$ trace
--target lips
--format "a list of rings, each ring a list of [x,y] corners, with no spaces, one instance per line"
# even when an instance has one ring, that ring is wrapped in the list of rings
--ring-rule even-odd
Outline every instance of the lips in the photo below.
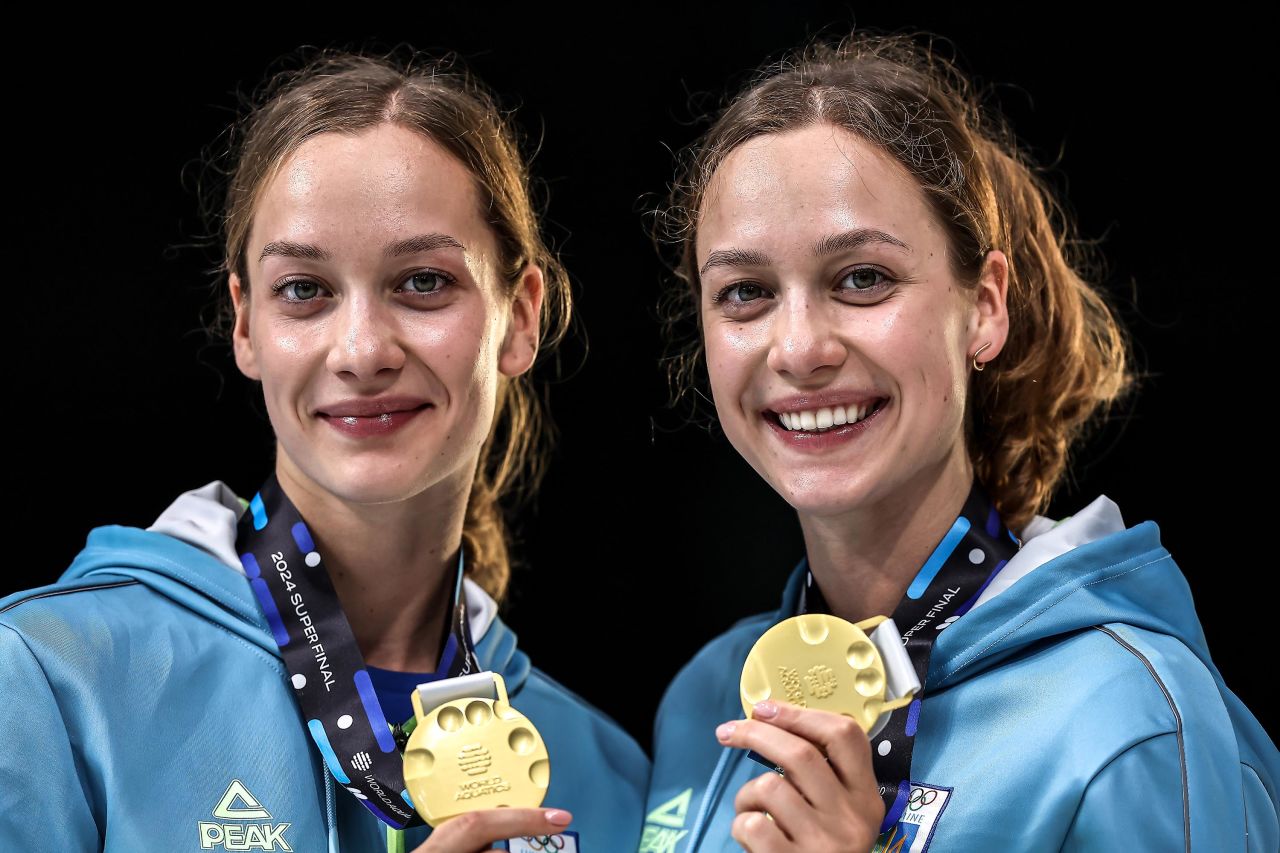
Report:
[[[860,405],[841,406],[799,407],[789,411],[765,410],[764,416],[791,431],[819,432],[848,424],[852,425],[869,416],[888,402],[887,398],[880,397]]]
[[[317,416],[340,433],[352,438],[363,439],[379,436],[384,436],[394,432],[424,412],[434,409],[433,405],[425,402],[411,408],[392,408],[390,403],[385,401],[375,406],[347,404],[331,407],[340,412],[364,411],[371,414],[337,414],[321,411],[317,412]]]
[[[319,416],[333,418],[373,418],[399,412],[411,412],[433,404],[422,398],[403,396],[377,398],[355,398],[318,406],[315,412]]]
[[[883,398],[869,407],[866,414],[855,422],[812,430],[804,429],[794,430],[785,425],[777,412],[767,411],[763,414],[763,420],[770,432],[787,448],[804,453],[823,453],[851,442],[859,441],[868,430],[874,429],[883,417],[883,412],[893,403],[891,398]]]

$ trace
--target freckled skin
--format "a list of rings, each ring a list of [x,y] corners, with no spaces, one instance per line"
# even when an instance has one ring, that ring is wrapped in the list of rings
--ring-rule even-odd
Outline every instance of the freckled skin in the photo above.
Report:
[[[983,361],[998,356],[1007,334],[1003,286],[1008,263],[999,251],[990,252],[978,294],[957,285],[948,267],[945,234],[910,175],[888,156],[849,132],[826,124],[755,138],[732,152],[714,174],[701,212],[695,250],[700,269],[712,252],[733,248],[762,253],[771,261],[766,267],[710,267],[702,278],[701,306],[708,367],[717,414],[729,440],[754,469],[803,516],[845,513],[889,499],[904,501],[921,482],[964,477],[963,424],[972,352],[989,340]],[[800,394],[848,389],[867,391],[892,399],[874,427],[856,440],[822,454],[801,454],[780,443],[761,415],[770,402]],[[863,227],[885,231],[908,245],[911,251],[873,244],[831,255],[815,255],[812,248],[820,238]],[[851,290],[849,275],[856,267],[872,267],[897,282],[866,296]],[[727,301],[714,305],[711,298],[728,286],[752,282],[760,289],[729,291]]]
[[[280,466],[294,477],[351,503],[381,503],[403,500],[435,486],[465,494],[493,420],[499,375],[517,376],[531,365],[536,338],[512,340],[512,304],[497,273],[497,245],[491,230],[479,214],[478,192],[466,168],[435,143],[406,128],[385,124],[354,135],[326,133],[312,138],[286,159],[259,199],[247,247],[251,284],[247,299],[234,275],[230,286],[240,312],[235,343],[237,363],[246,375],[261,380],[269,416],[279,442]],[[337,401],[391,394],[416,395],[435,404],[385,440],[354,442],[314,415],[317,408]],[[447,234],[463,245],[387,259],[382,250],[386,243],[425,234]],[[272,256],[260,258],[265,244],[275,241],[315,244],[331,254],[328,261]],[[316,282],[319,290],[301,284],[273,294],[272,285],[286,279]],[[436,277],[412,278],[427,270],[442,271],[457,281],[446,284]],[[288,305],[279,296],[307,297],[302,307]],[[441,294],[424,298],[411,292],[438,286]]]

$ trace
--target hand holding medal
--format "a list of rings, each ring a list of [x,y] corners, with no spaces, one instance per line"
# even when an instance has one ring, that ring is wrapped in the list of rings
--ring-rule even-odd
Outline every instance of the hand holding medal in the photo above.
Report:
[[[562,836],[573,817],[568,811],[553,809],[526,808],[496,808],[469,812],[442,824],[424,843],[413,849],[412,853],[473,853],[503,848],[494,846],[504,843],[504,839],[539,838]]]
[[[436,831],[416,852],[489,850],[494,842],[511,851],[542,850],[541,840],[558,839],[562,853],[578,853],[576,833],[563,830],[573,818],[567,811],[536,808],[544,798],[551,777],[547,748],[533,723],[509,703],[503,676],[493,672],[483,672],[420,685],[411,697],[415,716],[406,728],[409,735],[404,754],[404,778],[416,811]]]
[[[502,676],[487,672],[421,686],[412,696],[415,718],[404,756],[404,777],[416,811],[434,828],[457,816],[480,809],[499,808],[532,808],[541,804],[549,784],[550,766],[546,747],[531,721],[509,704]]]
[[[793,617],[774,626],[756,642],[745,662],[741,679],[741,698],[748,720],[727,722],[717,729],[717,738],[727,746],[745,748],[780,772],[763,774],[742,787],[735,800],[737,816],[732,826],[733,838],[749,850],[803,848],[870,850],[877,838],[886,812],[872,764],[868,734],[882,729],[890,711],[908,705],[919,688],[892,620],[882,616],[854,624],[833,615],[811,613]]]
[[[870,850],[877,839],[885,811],[871,763],[869,741],[859,725],[848,716],[768,700],[753,707],[753,719],[725,722],[716,731],[722,745],[752,750],[768,757],[782,769],[781,773],[766,772],[742,786],[735,799],[736,817],[731,828],[732,837],[748,851],[781,850]]]

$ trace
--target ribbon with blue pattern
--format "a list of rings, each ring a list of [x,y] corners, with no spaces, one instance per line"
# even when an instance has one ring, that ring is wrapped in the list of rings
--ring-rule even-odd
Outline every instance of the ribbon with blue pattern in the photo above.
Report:
[[[332,776],[384,823],[398,830],[426,823],[414,810],[403,779],[402,741],[385,718],[362,657],[311,532],[272,473],[239,521],[236,546],[250,583],[286,665],[307,728]],[[452,610],[435,677],[452,677],[481,671],[470,635],[462,584],[464,565],[460,548]]]

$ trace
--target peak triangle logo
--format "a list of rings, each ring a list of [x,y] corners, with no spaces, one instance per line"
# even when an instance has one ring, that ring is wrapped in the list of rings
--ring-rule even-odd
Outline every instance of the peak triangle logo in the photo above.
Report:
[[[220,848],[229,851],[265,850],[292,853],[292,849],[284,835],[291,823],[254,823],[249,821],[271,820],[271,814],[240,780],[234,779],[219,799],[212,812],[213,817],[234,823],[199,821],[198,826],[201,850]]]
[[[689,833],[684,827],[694,789],[688,788],[681,793],[652,809],[647,816],[637,853],[674,853],[678,844]]]
[[[248,820],[269,819],[271,815],[248,790],[243,783],[234,779],[213,811],[215,817],[232,820]]]

